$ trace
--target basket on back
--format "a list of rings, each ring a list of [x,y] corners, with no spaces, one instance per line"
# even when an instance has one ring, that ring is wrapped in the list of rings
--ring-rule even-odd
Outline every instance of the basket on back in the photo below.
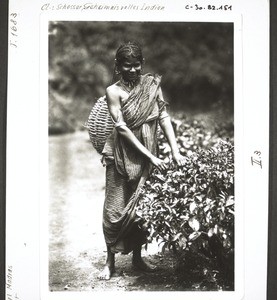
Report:
[[[90,140],[93,146],[100,155],[102,151],[106,142],[107,138],[111,133],[114,127],[114,125],[109,112],[107,104],[106,97],[104,96],[98,99],[92,108],[88,118],[87,124]]]

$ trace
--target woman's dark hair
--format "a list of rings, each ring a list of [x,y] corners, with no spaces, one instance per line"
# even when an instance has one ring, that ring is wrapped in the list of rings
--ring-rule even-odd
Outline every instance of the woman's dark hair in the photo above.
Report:
[[[110,84],[111,84],[115,82],[118,75],[119,74],[117,70],[119,65],[122,64],[124,60],[131,57],[136,58],[142,63],[144,62],[144,60],[141,46],[136,42],[132,42],[130,41],[126,43],[121,45],[120,46],[117,50],[115,57],[115,65],[114,67],[112,80]]]
[[[116,58],[116,64],[120,64],[127,58],[132,57],[137,58],[142,64],[144,60],[141,47],[137,42],[131,42],[131,41],[129,42],[121,45],[118,49],[116,53],[115,60]]]

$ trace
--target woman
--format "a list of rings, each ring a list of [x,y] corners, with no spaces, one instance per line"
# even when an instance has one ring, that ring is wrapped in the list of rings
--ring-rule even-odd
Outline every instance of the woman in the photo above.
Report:
[[[115,270],[115,253],[128,253],[133,251],[133,266],[143,271],[153,271],[151,267],[142,260],[141,253],[141,247],[146,241],[146,234],[140,230],[135,222],[135,208],[140,189],[149,175],[153,166],[161,170],[166,170],[166,163],[157,157],[157,129],[158,121],[164,132],[172,151],[172,157],[178,165],[182,165],[185,159],[179,152],[174,133],[169,116],[166,110],[166,102],[164,101],[160,85],[161,77],[148,74],[142,75],[142,68],[144,61],[141,48],[138,44],[130,42],[119,47],[116,53],[115,64],[115,72],[120,76],[120,80],[108,87],[106,91],[106,97],[109,110],[115,126],[113,132],[108,138],[103,151],[103,160],[106,166],[106,191],[103,215],[103,230],[107,248],[107,258],[105,266],[99,277],[100,279],[109,280]]]

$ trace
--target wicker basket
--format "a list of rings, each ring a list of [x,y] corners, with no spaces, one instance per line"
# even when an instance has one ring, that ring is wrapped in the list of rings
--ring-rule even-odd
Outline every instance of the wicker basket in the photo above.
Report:
[[[101,154],[105,144],[107,138],[111,133],[114,127],[108,108],[106,98],[107,97],[103,96],[98,99],[92,108],[88,118],[87,125],[88,130],[90,139],[94,148],[95,148],[97,152]]]

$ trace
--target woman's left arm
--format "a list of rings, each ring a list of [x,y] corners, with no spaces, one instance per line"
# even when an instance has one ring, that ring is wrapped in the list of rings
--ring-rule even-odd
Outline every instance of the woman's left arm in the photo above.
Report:
[[[176,140],[175,134],[172,125],[171,120],[169,116],[166,117],[160,120],[160,125],[163,130],[169,144],[171,148],[172,153],[172,157],[175,162],[180,166],[180,165],[184,165],[186,158],[180,154]]]
[[[172,153],[172,157],[175,162],[180,166],[180,165],[184,165],[186,158],[180,154],[179,149],[177,144],[175,135],[174,130],[172,125],[171,120],[169,115],[168,115],[160,119],[159,123],[164,133],[171,148]],[[161,99],[163,99],[162,92],[160,88],[159,93],[160,100]]]

